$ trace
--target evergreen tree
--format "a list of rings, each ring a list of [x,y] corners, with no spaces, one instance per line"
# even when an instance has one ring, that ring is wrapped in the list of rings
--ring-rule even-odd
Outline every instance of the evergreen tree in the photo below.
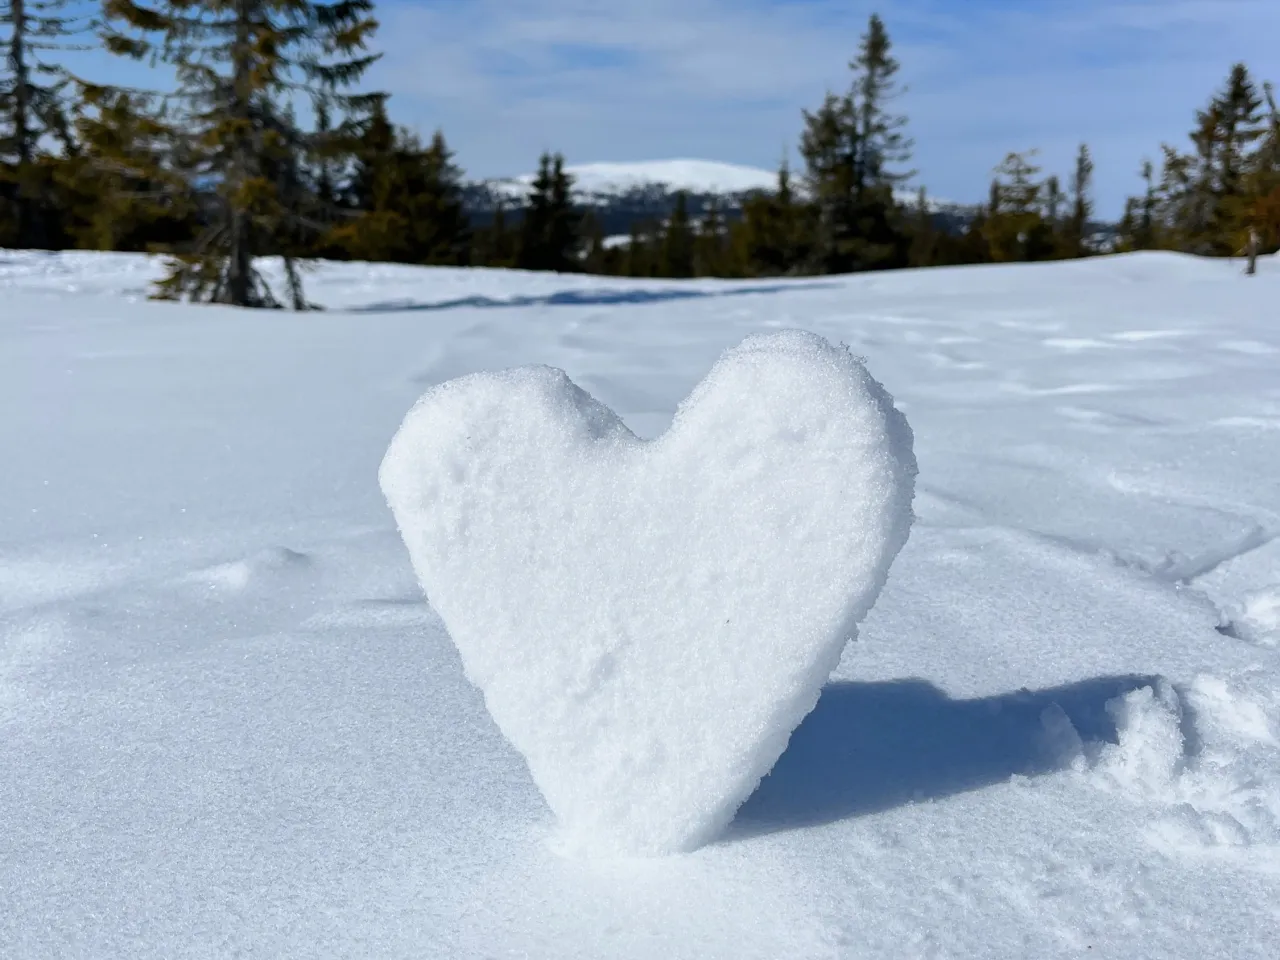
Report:
[[[1094,166],[1087,144],[1080,144],[1070,182],[1070,211],[1064,230],[1064,254],[1068,257],[1083,257],[1089,252],[1086,245],[1090,220],[1093,211],[1092,184]]]
[[[462,176],[442,133],[437,131],[426,149],[408,131],[392,131],[388,142],[388,125],[376,116],[359,151],[360,158],[351,193],[362,207],[358,215],[332,230],[326,240],[357,260],[435,265],[467,265],[470,257],[470,233],[462,198]]]
[[[70,220],[69,230],[76,246],[86,249],[129,251],[169,251],[192,241],[198,230],[198,197],[179,169],[172,167],[165,140],[166,128],[150,108],[147,98],[123,92],[86,87],[84,105],[75,123],[80,148],[61,166],[60,177]]]
[[[1041,169],[1029,160],[1035,151],[1024,153],[1010,153],[996,170],[997,178],[992,185],[989,206],[983,229],[991,257],[996,262],[1026,261],[1034,251],[1028,243],[1043,225],[1041,206],[1042,185],[1035,180]]]
[[[800,153],[805,163],[805,185],[815,213],[812,252],[813,265],[817,272],[830,274],[849,272],[857,265],[858,241],[858,197],[856,179],[857,148],[854,106],[850,97],[840,97],[829,93],[820,108],[813,113],[803,111],[804,128],[800,145]]]
[[[933,215],[929,208],[926,188],[922,185],[917,191],[911,227],[911,245],[907,264],[912,267],[924,267],[933,266],[937,261],[939,242],[939,232],[933,221]]]
[[[855,73],[853,96],[857,121],[855,176],[855,190],[858,208],[858,255],[862,267],[872,269],[904,265],[909,242],[902,227],[901,213],[893,189],[915,174],[897,169],[897,165],[909,162],[913,144],[905,134],[906,118],[889,112],[891,103],[902,93],[895,79],[901,66],[891,52],[892,46],[881,17],[873,14],[860,44],[859,54],[850,65]]]
[[[1150,160],[1144,160],[1141,170],[1141,174],[1144,184],[1143,196],[1136,205],[1137,213],[1136,229],[1134,233],[1134,248],[1138,250],[1154,249],[1158,244],[1155,221],[1157,202],[1156,186],[1154,180],[1154,166]]]
[[[522,224],[518,264],[522,269],[567,272],[575,269],[578,257],[580,217],[572,204],[572,179],[565,170],[563,156],[544,153],[540,158],[538,172],[532,184]]]
[[[156,0],[154,6],[135,0],[106,0],[104,10],[110,25],[105,38],[109,50],[122,55],[160,60],[175,67],[179,81],[177,121],[168,131],[173,141],[193,157],[195,177],[214,183],[216,201],[209,212],[209,223],[191,252],[174,261],[157,295],[255,307],[281,305],[254,267],[254,257],[274,254],[283,239],[292,247],[299,234],[319,234],[324,228],[296,211],[305,190],[302,163],[313,141],[293,123],[287,104],[301,93],[342,113],[344,135],[365,121],[382,97],[375,94],[360,96],[344,93],[376,58],[363,52],[377,24],[371,14],[371,0]],[[306,308],[295,258],[287,253],[284,257],[292,306]]]
[[[632,226],[624,260],[624,271],[626,276],[636,278],[654,276],[658,274],[661,232],[656,223],[636,221]]]
[[[1260,253],[1275,252],[1280,246],[1280,110],[1277,106],[1273,88],[1268,84],[1263,87],[1267,111],[1258,148],[1251,159],[1244,184],[1243,197],[1237,212],[1238,226],[1236,241],[1243,245],[1250,230],[1256,235]]]
[[[805,112],[801,148],[806,167],[806,182],[817,214],[814,247],[815,267],[828,273],[899,266],[905,263],[909,245],[893,188],[913,174],[894,168],[909,159],[912,145],[904,133],[906,118],[890,113],[890,104],[900,92],[895,79],[899,67],[882,20],[873,15],[860,43],[859,52],[849,66],[855,73],[850,91],[842,97],[830,93],[815,113]]]
[[[60,143],[66,156],[75,153],[65,89],[72,78],[63,66],[48,59],[50,54],[92,48],[74,39],[90,30],[91,22],[82,16],[67,15],[71,0],[0,0],[0,141],[0,219],[9,221],[9,230],[0,229],[6,241],[17,247],[43,248],[53,246],[60,231],[52,198],[53,172],[49,162],[42,163],[42,140],[48,138]]]
[[[694,276],[694,234],[690,219],[686,194],[682,191],[676,194],[674,209],[669,218],[663,233],[659,265],[659,276],[673,278],[688,278]]]
[[[694,241],[693,272],[696,276],[724,277],[729,275],[727,236],[726,223],[714,198],[712,198],[698,223]]]
[[[775,192],[752,195],[743,205],[743,216],[736,241],[731,250],[731,259],[740,261],[744,272],[754,276],[782,276],[798,271],[810,255],[804,244],[805,226],[803,218],[804,207],[797,203],[791,185],[790,169],[785,161],[780,167]]]
[[[549,269],[560,272],[568,272],[576,269],[579,257],[581,216],[573,206],[572,191],[573,180],[565,169],[563,156],[557,153],[552,161],[550,207],[547,234],[547,245],[550,263]]]
[[[611,252],[606,245],[602,225],[593,212],[588,211],[582,218],[581,231],[585,244],[582,260],[582,268],[585,273],[596,275],[604,275],[612,272],[614,265]]]
[[[518,235],[509,228],[507,223],[505,202],[500,197],[495,207],[492,219],[488,226],[476,232],[473,264],[498,268],[509,268],[515,265],[517,251]]]

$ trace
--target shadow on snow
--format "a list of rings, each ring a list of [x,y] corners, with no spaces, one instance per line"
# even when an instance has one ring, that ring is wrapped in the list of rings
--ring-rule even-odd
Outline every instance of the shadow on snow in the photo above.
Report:
[[[737,814],[725,840],[832,822],[917,802],[933,800],[1007,781],[1012,775],[1037,776],[1061,769],[1061,761],[1047,745],[1041,715],[1052,704],[1060,705],[1084,741],[1116,741],[1116,728],[1105,710],[1106,701],[1155,682],[1154,678],[1114,675],[1037,691],[1026,690],[972,700],[953,700],[932,684],[918,679],[883,682],[835,682],[826,686],[816,707],[794,733],[785,752]]]
[[[478,295],[437,302],[425,302],[410,300],[385,301],[348,309],[355,313],[374,313],[436,311],[464,308],[503,308],[541,306],[572,306],[640,304],[693,299],[802,291],[830,288],[838,284],[819,282],[745,286],[716,290],[694,289],[662,289],[658,290],[622,289],[568,290],[541,296],[520,296],[501,298]]]

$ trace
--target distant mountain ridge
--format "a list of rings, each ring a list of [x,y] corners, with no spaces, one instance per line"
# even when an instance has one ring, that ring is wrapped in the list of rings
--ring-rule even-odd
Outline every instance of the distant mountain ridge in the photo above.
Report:
[[[691,216],[700,216],[713,202],[729,220],[739,216],[743,203],[753,194],[775,190],[777,183],[777,172],[742,165],[695,159],[684,158],[626,163],[591,163],[565,167],[574,180],[573,195],[577,204],[595,215],[606,235],[627,235],[636,223],[664,219],[673,209],[677,194],[685,192]],[[531,173],[517,176],[471,181],[464,186],[464,200],[474,222],[481,225],[488,223],[500,202],[511,211],[522,208],[534,177]],[[930,198],[929,208],[942,226],[959,226],[968,222],[977,208]],[[914,191],[899,191],[903,203],[915,203]],[[797,192],[802,192],[797,178]]]

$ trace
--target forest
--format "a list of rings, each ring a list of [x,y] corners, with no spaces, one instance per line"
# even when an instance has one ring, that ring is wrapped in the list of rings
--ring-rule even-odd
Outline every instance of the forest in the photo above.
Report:
[[[154,296],[256,307],[308,308],[301,267],[315,259],[496,267],[643,277],[783,277],[946,265],[1070,259],[1105,251],[1174,250],[1212,257],[1280,249],[1280,116],[1273,88],[1236,63],[1193,116],[1185,144],[1162,144],[1141,166],[1143,193],[1129,199],[1113,237],[1103,246],[1094,234],[1091,150],[1083,143],[1065,177],[1041,169],[1034,150],[1009,154],[995,167],[986,200],[961,226],[939,222],[923,189],[911,192],[912,130],[900,108],[899,64],[884,20],[873,15],[852,50],[847,88],[802,111],[798,169],[779,168],[775,189],[751,195],[736,209],[709,207],[695,216],[678,193],[667,216],[636,225],[627,243],[608,243],[595,216],[574,204],[572,179],[560,154],[541,155],[527,198],[476,223],[464,203],[464,174],[441,130],[426,140],[395,121],[391,96],[364,86],[366,70],[378,59],[373,0],[155,0],[105,0],[85,17],[74,0],[0,0],[0,248],[152,252],[170,258]],[[82,49],[100,49],[153,66],[156,88],[121,87],[79,75],[68,66]],[[253,265],[261,257],[284,258],[286,288],[272,290]]]

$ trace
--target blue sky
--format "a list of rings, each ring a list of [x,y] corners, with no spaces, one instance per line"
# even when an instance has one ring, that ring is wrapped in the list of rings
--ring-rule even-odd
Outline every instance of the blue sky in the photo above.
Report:
[[[819,103],[825,89],[847,84],[847,64],[871,11],[880,12],[895,43],[908,90],[900,102],[915,139],[918,180],[939,196],[968,201],[984,197],[991,170],[1008,151],[1038,148],[1045,168],[1066,174],[1078,142],[1087,141],[1096,155],[1099,213],[1117,215],[1144,156],[1157,157],[1160,140],[1184,141],[1193,113],[1223,80],[1232,62],[1242,58],[1259,76],[1280,80],[1280,2],[1273,0],[799,0],[396,0],[380,5],[382,62],[372,80],[393,92],[396,119],[425,131],[441,126],[469,174],[483,176],[522,172],[543,148],[562,150],[571,163],[693,157],[772,167],[798,140],[801,108]]]
[[[1117,217],[1126,194],[1138,190],[1137,170],[1146,155],[1156,159],[1162,139],[1185,146],[1194,112],[1222,82],[1234,60],[1245,60],[1259,77],[1280,81],[1280,0],[637,0],[381,0],[377,47],[386,54],[368,80],[393,94],[393,118],[426,134],[441,127],[469,176],[500,176],[528,171],[543,148],[562,151],[570,163],[692,157],[774,168],[787,150],[794,160],[803,107],[819,104],[825,90],[848,85],[848,63],[871,12],[880,12],[894,41],[907,91],[900,101],[916,143],[917,182],[939,197],[971,202],[985,197],[992,169],[1008,151],[1038,148],[1042,166],[1065,177],[1079,142],[1088,141],[1095,155],[1099,214]],[[112,58],[107,79],[136,81],[139,69]]]

